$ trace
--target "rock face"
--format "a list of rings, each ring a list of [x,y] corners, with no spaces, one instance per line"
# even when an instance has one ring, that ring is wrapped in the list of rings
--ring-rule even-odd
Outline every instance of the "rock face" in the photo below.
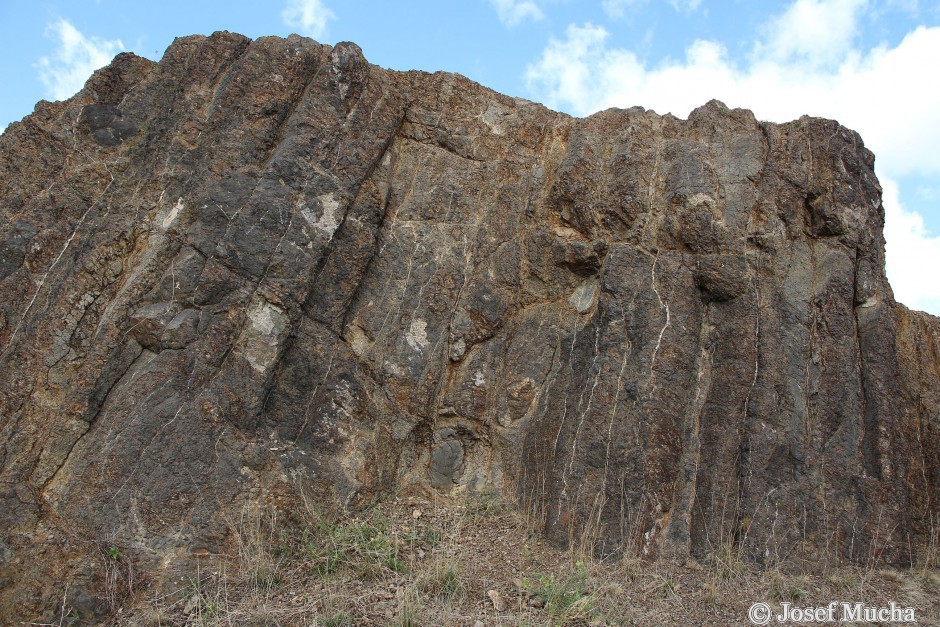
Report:
[[[121,54],[70,101],[44,104],[0,139],[0,615],[31,617],[54,611],[65,588],[93,614],[104,605],[103,554],[116,546],[151,583],[195,568],[192,553],[223,550],[230,521],[251,500],[289,509],[303,496],[326,505],[354,507],[395,490],[454,494],[495,489],[539,515],[550,539],[590,538],[599,551],[629,551],[654,558],[699,559],[729,543],[760,564],[872,559],[904,564],[918,559],[940,513],[940,321],[896,304],[884,275],[881,191],[860,136],[832,121],[806,118],[784,125],[761,123],[749,112],[710,102],[683,120],[634,107],[577,119],[492,92],[455,74],[395,73],[368,64],[357,45],[219,34],[177,39],[159,63]]]

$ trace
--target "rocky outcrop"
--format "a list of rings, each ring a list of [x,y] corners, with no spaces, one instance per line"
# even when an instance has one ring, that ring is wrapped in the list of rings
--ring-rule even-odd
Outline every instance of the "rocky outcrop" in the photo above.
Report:
[[[67,102],[44,103],[0,138],[0,615],[29,617],[56,608],[67,585],[74,605],[95,614],[106,604],[102,559],[113,546],[153,585],[195,568],[193,554],[223,550],[229,523],[247,501],[290,509],[301,497],[351,508],[393,491],[502,492],[540,516],[549,538],[591,540],[599,551],[631,551],[651,558],[698,559],[731,544],[762,564],[851,560],[917,561],[940,513],[940,321],[896,304],[884,275],[881,191],[873,172],[873,158],[857,134],[832,121],[807,118],[781,125],[758,122],[751,113],[710,102],[683,120],[634,107],[577,119],[492,92],[457,75],[391,72],[368,64],[357,45],[221,34],[177,39],[158,64],[123,53]]]

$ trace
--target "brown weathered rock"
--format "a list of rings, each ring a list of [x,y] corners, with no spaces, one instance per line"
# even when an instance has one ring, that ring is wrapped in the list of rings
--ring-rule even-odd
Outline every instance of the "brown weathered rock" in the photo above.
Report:
[[[395,73],[368,64],[355,44],[328,47],[300,37],[258,39],[220,33],[176,40],[158,64],[124,53],[67,102],[39,104],[34,114],[8,128],[0,143],[0,616],[51,619],[67,585],[74,608],[91,615],[107,609],[102,557],[114,546],[152,586],[196,570],[192,546],[219,553],[226,544],[227,524],[247,501],[289,509],[303,493],[330,505],[356,505],[395,488],[454,492],[496,489],[544,513],[546,534],[560,542],[595,533],[598,549],[684,560],[733,541],[757,563],[877,558],[901,564],[919,557],[940,499],[940,322],[896,304],[884,276],[881,191],[859,135],[831,121],[807,118],[784,125],[759,123],[751,113],[710,102],[682,120],[634,107],[577,119],[495,93],[454,74]]]

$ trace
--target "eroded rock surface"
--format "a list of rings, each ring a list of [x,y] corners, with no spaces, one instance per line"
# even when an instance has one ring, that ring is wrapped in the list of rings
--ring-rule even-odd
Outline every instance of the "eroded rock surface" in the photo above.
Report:
[[[70,101],[44,104],[0,139],[0,615],[51,618],[66,586],[91,614],[106,606],[101,556],[117,546],[153,586],[195,569],[194,552],[223,550],[230,521],[251,500],[290,509],[302,494],[328,505],[355,506],[395,490],[459,493],[495,489],[542,516],[546,534],[561,542],[587,532],[602,551],[627,550],[654,558],[699,559],[728,542],[759,563],[878,558],[901,564],[917,559],[940,512],[940,322],[896,304],[884,275],[881,191],[860,136],[832,121],[807,118],[777,126],[712,101],[682,120],[634,107],[577,119],[495,93],[454,74],[394,73],[368,64],[357,45],[221,34],[177,39],[159,63],[121,54]]]

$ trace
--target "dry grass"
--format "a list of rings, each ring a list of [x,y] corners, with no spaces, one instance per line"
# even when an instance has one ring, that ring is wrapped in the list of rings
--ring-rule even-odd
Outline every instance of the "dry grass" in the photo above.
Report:
[[[398,625],[600,625],[747,624],[747,608],[756,601],[765,601],[778,608],[783,601],[809,606],[850,599],[876,604],[915,605],[919,623],[940,622],[940,577],[931,563],[909,571],[845,568],[823,575],[787,574],[776,570],[759,571],[746,563],[732,545],[721,545],[701,564],[653,563],[632,557],[604,560],[592,558],[583,541],[567,552],[551,547],[536,534],[537,522],[492,496],[479,496],[466,501],[397,500],[356,515],[330,517],[310,506],[290,525],[261,508],[249,508],[232,526],[233,554],[214,558],[187,585],[160,598],[144,599],[139,592],[135,606],[117,623],[139,625]]]

